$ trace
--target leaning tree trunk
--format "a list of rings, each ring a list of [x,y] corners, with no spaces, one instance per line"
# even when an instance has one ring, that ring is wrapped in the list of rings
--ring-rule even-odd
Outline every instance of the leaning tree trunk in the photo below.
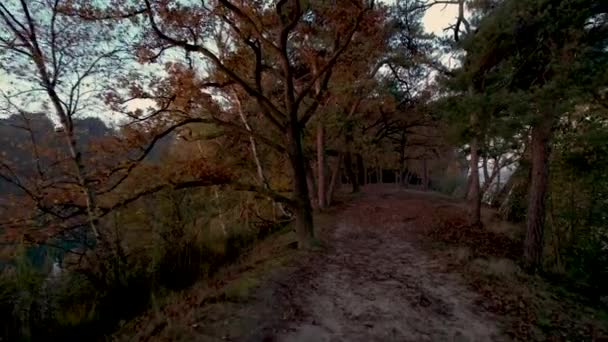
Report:
[[[493,199],[491,203],[492,207],[500,209],[508,205],[509,199],[513,191],[513,190],[517,190],[518,184],[516,183],[526,183],[525,188],[528,189],[527,182],[529,179],[529,156],[527,157],[525,153],[520,159],[517,166],[515,170],[509,177],[504,184],[499,183],[497,187],[496,194]],[[503,216],[503,219],[508,220],[507,216]],[[520,180],[525,177],[525,182]],[[500,173],[498,176],[500,177]]]
[[[257,143],[253,134],[253,131],[247,120],[245,114],[242,109],[242,105],[238,95],[234,91],[234,99],[236,103],[237,107],[237,111],[242,122],[246,130],[250,133],[249,137],[251,150],[253,159],[255,163],[259,181],[264,188],[270,189],[268,181],[265,175],[261,161],[258,152],[257,147]],[[199,148],[200,150],[200,143]]]
[[[480,197],[484,197],[486,193],[490,188],[493,182],[496,178],[500,171],[499,161],[498,158],[494,158],[495,164],[493,168],[492,173],[490,174],[487,169],[487,161],[486,163],[484,173],[484,183],[481,189]]]
[[[514,185],[514,177],[517,173],[517,169],[511,175],[504,185],[500,184],[497,188],[497,192],[491,204],[492,207],[496,208],[500,208],[506,200],[508,196]]]
[[[44,86],[64,130],[65,138],[70,156],[76,172],[76,178],[79,187],[85,198],[86,211],[88,220],[88,224],[97,242],[104,244],[107,242],[98,229],[99,219],[99,209],[96,196],[93,187],[87,179],[85,164],[82,158],[82,154],[77,145],[72,118],[70,114],[64,107],[63,103],[56,90],[56,86],[51,80],[49,76],[48,70],[41,52],[36,48],[35,55],[33,57]]]
[[[303,151],[299,127],[296,118],[290,126],[288,138],[289,157],[293,175],[293,186],[295,206],[294,210],[296,217],[296,232],[298,240],[298,244],[299,248],[311,248],[314,235],[314,231],[311,205],[307,180],[307,165]]]
[[[253,134],[253,131],[247,120],[246,116],[242,109],[242,105],[240,100],[238,96],[235,91],[234,97],[237,107],[237,111],[244,125],[246,130],[250,133],[249,137],[252,156],[254,160],[256,167],[258,178],[260,185],[262,185],[264,189],[270,190],[270,184],[265,174],[262,163],[260,159],[257,147],[257,143]],[[282,214],[286,216],[291,216],[285,209],[282,203],[272,200],[273,212],[273,216],[276,220],[276,208],[278,207]],[[199,141],[198,147],[202,154],[202,149]]]
[[[519,165],[517,170],[512,175],[501,191],[498,206],[499,204],[499,213],[502,219],[513,222],[521,222],[525,219],[527,211],[527,199],[530,186],[530,171],[531,171],[528,160],[523,162],[525,163]]]
[[[524,258],[527,266],[532,270],[539,270],[542,266],[543,243],[545,210],[545,203],[548,181],[548,161],[550,153],[550,140],[552,136],[553,117],[549,114],[545,114],[542,119],[532,130],[532,137],[531,142],[532,156],[530,185],[528,197],[528,210],[526,220],[526,235],[524,243]]]

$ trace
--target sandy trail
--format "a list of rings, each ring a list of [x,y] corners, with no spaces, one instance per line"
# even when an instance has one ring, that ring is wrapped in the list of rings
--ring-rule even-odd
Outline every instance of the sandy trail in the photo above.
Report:
[[[331,248],[313,263],[314,273],[297,281],[296,288],[289,291],[293,295],[289,300],[297,313],[278,336],[268,340],[291,341],[502,341],[509,340],[501,334],[495,320],[489,313],[481,311],[474,303],[479,296],[467,288],[459,274],[442,271],[441,262],[432,258],[415,242],[414,233],[420,223],[416,209],[406,205],[401,208],[395,204],[412,196],[403,191],[390,194],[368,194],[346,205],[345,209],[339,212],[335,226],[326,238]]]

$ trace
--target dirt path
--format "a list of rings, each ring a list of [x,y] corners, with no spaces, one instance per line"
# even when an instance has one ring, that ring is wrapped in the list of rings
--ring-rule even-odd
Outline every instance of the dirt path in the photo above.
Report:
[[[316,273],[297,282],[297,289],[292,289],[291,305],[298,307],[297,314],[275,340],[282,341],[478,341],[509,340],[502,337],[493,317],[488,313],[482,312],[473,304],[478,295],[467,288],[459,275],[444,272],[443,266],[421,249],[415,241],[416,224],[420,224],[420,213],[412,212],[417,207],[396,206],[396,198],[406,202],[409,194],[402,192],[390,194],[368,194],[346,205],[345,209],[339,212],[334,229],[328,232],[327,240],[330,245],[329,251],[315,261]]]

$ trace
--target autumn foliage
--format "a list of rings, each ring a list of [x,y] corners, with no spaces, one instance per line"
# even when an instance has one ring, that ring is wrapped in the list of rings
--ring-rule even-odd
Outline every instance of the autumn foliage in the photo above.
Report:
[[[606,245],[605,180],[600,171],[605,163],[606,93],[605,66],[606,8],[595,0],[462,1],[285,0],[269,1],[227,0],[193,1],[159,0],[99,1],[71,0],[17,1],[0,2],[0,240],[2,251],[0,271],[6,274],[12,297],[24,282],[41,298],[51,263],[70,274],[61,290],[83,289],[66,303],[52,302],[69,312],[85,311],[71,322],[69,317],[46,317],[34,328],[34,315],[11,321],[9,339],[19,334],[60,336],[72,326],[100,325],[101,332],[113,329],[121,317],[105,322],[112,314],[111,308],[135,293],[142,294],[130,315],[149,304],[150,293],[187,286],[234,260],[257,239],[288,224],[302,250],[318,245],[312,214],[330,207],[339,190],[357,192],[368,183],[390,183],[419,190],[432,190],[469,200],[469,217],[446,223],[441,236],[476,244],[494,237],[483,232],[481,214],[483,205],[499,207],[506,219],[527,218],[525,259],[533,271],[542,269],[548,259],[564,274],[567,264],[577,264],[577,270],[606,267],[604,262],[591,266],[572,256],[582,253],[597,261]],[[422,17],[434,5],[454,5],[459,15],[441,38],[425,32]],[[567,193],[554,190],[564,180],[581,186]],[[99,295],[79,307],[76,301],[89,290]],[[556,254],[546,258],[545,243],[552,243]],[[17,311],[15,301],[0,299],[0,303]],[[517,256],[515,245],[509,245],[508,258]],[[45,306],[33,299],[23,307]],[[551,225],[551,238],[545,239],[545,225]],[[35,264],[31,253],[43,254]],[[458,63],[446,65],[448,55]]]

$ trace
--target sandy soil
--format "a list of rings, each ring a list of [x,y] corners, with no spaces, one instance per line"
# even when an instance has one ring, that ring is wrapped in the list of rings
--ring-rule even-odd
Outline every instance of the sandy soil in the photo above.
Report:
[[[444,272],[443,267],[416,244],[418,216],[410,209],[402,213],[395,205],[395,197],[408,198],[407,193],[400,192],[389,195],[368,194],[348,204],[339,212],[334,229],[330,231],[326,240],[331,244],[329,250],[314,263],[317,268],[315,274],[298,283],[295,297],[291,299],[291,304],[299,307],[299,315],[286,325],[286,331],[275,337],[279,341],[498,341],[507,340],[500,332],[492,316],[474,305],[478,295],[467,288],[458,274]]]

